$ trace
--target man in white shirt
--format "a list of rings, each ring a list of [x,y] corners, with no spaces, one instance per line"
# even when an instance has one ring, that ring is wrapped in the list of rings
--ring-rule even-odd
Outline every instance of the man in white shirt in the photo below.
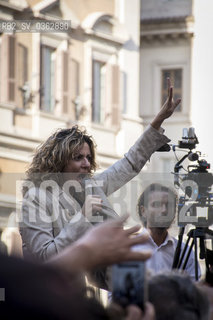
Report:
[[[138,203],[138,213],[144,227],[143,233],[149,233],[149,240],[145,243],[135,247],[134,250],[152,249],[153,253],[152,257],[146,261],[147,269],[153,274],[166,270],[171,270],[178,240],[171,236],[168,231],[175,217],[177,196],[174,191],[158,183],[153,183],[146,188],[139,198]],[[195,280],[195,265],[194,252],[192,251],[190,255],[186,266],[185,271],[191,277]],[[201,272],[198,264],[198,276],[200,279]],[[182,251],[185,244],[183,242],[182,247]]]

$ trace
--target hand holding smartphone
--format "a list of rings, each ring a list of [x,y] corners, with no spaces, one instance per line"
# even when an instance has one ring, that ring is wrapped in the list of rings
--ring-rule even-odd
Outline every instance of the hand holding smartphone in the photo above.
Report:
[[[126,262],[113,265],[112,270],[112,298],[114,302],[119,304],[123,307],[126,307],[131,304],[134,304],[140,307],[144,312],[144,306],[147,299],[146,271],[146,266],[145,262],[141,261],[134,261],[132,262]]]

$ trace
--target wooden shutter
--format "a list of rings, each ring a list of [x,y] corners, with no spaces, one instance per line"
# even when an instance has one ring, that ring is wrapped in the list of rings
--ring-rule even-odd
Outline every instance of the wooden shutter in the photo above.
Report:
[[[62,53],[60,49],[58,48],[56,48],[56,52],[55,71],[55,85],[54,83],[55,89],[55,114],[57,115],[61,115],[62,111],[62,86],[63,84],[61,80],[62,76]]]
[[[110,128],[112,125],[112,120],[111,122],[112,116],[112,66],[111,64],[107,64],[106,73],[106,78],[105,95],[106,99],[105,108],[105,119],[104,124],[105,126]]]
[[[40,107],[42,111],[44,108],[44,94],[45,86],[44,88],[45,84],[44,73],[45,71],[43,66],[44,62],[44,47],[41,43],[40,50]]]
[[[7,73],[8,55],[8,35],[4,34],[2,34],[1,39],[1,75],[0,73],[1,79],[1,102],[6,102],[7,100],[7,77],[8,79]]]
[[[62,54],[62,112],[66,114],[69,113],[69,102],[70,104],[69,97],[69,54],[67,51],[63,51]]]
[[[77,114],[78,112],[80,113],[80,110],[76,110],[76,98],[80,97],[79,96],[79,89],[80,83],[79,74],[80,76],[79,67],[79,62],[73,59],[71,61],[71,75],[70,79],[71,79],[70,83],[71,87],[71,111],[70,116],[71,114],[72,119],[78,119],[80,115],[81,114]]]
[[[28,48],[23,45],[19,43],[17,47],[18,53],[18,65],[17,84],[18,88],[17,93],[17,101],[18,107],[23,108],[23,98],[22,91],[20,90],[27,81],[28,83]]]
[[[16,39],[14,35],[10,35],[8,39],[8,54],[9,52],[8,61],[8,101],[11,102],[15,102],[16,100],[16,93],[17,95],[16,88],[16,74],[17,76],[16,67],[16,62],[17,52]]]
[[[120,127],[121,116],[120,103],[120,73],[119,66],[117,65],[112,65],[111,68],[111,73],[112,75],[111,82],[111,122],[112,126]]]
[[[15,35],[10,35],[2,34],[1,59],[2,63],[1,68],[1,101],[4,102],[14,103],[16,102],[17,92],[17,83],[16,79],[17,75],[17,60],[16,62],[17,56],[17,46],[16,39]]]

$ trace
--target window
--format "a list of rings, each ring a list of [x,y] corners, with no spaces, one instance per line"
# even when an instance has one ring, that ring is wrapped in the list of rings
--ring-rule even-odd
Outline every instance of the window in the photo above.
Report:
[[[41,90],[40,101],[40,105],[41,109],[48,112],[52,112],[54,110],[55,100],[54,90],[55,90],[54,86],[55,80],[55,50],[54,48],[43,45],[41,47],[41,75],[40,82],[41,80],[40,86]]]
[[[162,106],[165,101],[166,101],[168,93],[167,88],[167,78],[169,77],[171,80],[172,84],[174,88],[173,95],[175,100],[182,97],[182,69],[165,69],[167,70],[162,70]],[[183,105],[179,104],[175,111],[178,112],[182,111],[182,106]]]
[[[93,61],[92,66],[93,70],[92,87],[92,121],[96,123],[103,123],[105,119],[105,96],[106,76],[106,64],[100,61],[94,60]]]

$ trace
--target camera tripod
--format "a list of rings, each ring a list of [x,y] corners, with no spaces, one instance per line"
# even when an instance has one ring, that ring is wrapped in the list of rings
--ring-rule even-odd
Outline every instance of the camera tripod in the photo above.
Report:
[[[186,268],[191,252],[194,246],[195,268],[195,280],[199,280],[198,267],[198,245],[197,241],[199,238],[200,252],[200,259],[205,259],[206,269],[206,280],[209,284],[213,285],[213,251],[206,248],[205,241],[203,241],[207,239],[211,239],[213,248],[213,231],[206,227],[197,227],[189,231],[187,235],[187,240],[183,248],[182,253],[181,251],[182,247],[182,243],[185,227],[181,227],[178,237],[178,241],[174,257],[172,268],[175,269],[180,269],[184,270]],[[190,242],[191,239],[191,244]]]

